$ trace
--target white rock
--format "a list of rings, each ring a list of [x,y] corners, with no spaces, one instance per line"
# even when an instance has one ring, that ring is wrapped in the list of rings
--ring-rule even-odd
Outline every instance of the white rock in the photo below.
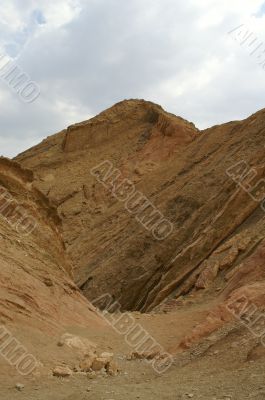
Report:
[[[72,349],[77,351],[79,353],[84,356],[84,355],[89,354],[95,352],[96,348],[96,345],[91,341],[85,338],[83,338],[67,333],[65,333],[60,339],[58,343],[58,346],[67,346]]]
[[[23,390],[25,386],[23,384],[17,383],[15,386],[15,387],[18,391],[22,391]]]

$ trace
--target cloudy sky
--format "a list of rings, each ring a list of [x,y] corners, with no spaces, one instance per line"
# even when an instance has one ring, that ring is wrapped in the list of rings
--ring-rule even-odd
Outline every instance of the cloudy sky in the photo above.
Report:
[[[265,62],[265,0],[71,0],[1,0],[0,17],[0,55],[6,55],[40,87],[41,95],[32,103],[24,103],[6,82],[3,75],[0,79],[0,155],[13,156],[50,135],[73,123],[87,119],[124,98],[143,98],[160,104],[167,110],[194,122],[200,129],[231,120],[244,118],[265,106],[265,65],[262,69],[262,53]],[[250,55],[258,47],[257,51]]]

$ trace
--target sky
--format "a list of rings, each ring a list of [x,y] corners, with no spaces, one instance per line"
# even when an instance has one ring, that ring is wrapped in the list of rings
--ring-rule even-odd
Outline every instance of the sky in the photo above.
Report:
[[[0,77],[0,155],[11,157],[39,142],[46,137],[61,130],[74,123],[86,120],[123,99],[138,98],[149,100],[159,104],[166,110],[193,122],[201,129],[221,123],[244,118],[265,107],[265,66],[260,65],[261,51],[265,53],[265,0],[59,0],[1,0],[0,17],[0,55],[8,56],[40,89],[40,94],[34,102],[25,104],[4,79]],[[243,40],[248,34],[256,40],[253,46]],[[256,43],[261,49],[251,55]]]

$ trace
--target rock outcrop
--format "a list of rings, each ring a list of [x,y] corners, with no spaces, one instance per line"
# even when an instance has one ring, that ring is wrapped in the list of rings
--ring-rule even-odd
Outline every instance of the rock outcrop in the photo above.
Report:
[[[0,257],[1,261],[0,280],[0,326],[7,326],[19,341],[22,331],[27,332],[27,342],[33,334],[52,337],[72,325],[100,330],[106,328],[103,319],[99,318],[91,304],[87,301],[73,281],[72,266],[66,254],[60,231],[61,222],[55,207],[33,184],[33,173],[15,162],[4,158],[0,158]],[[4,338],[1,331],[0,340],[2,344]]]
[[[233,269],[244,272],[243,262],[261,242],[265,235],[264,215],[258,199],[263,189],[254,186],[264,178],[264,143],[265,109],[242,121],[232,122],[201,131],[192,124],[163,110],[160,106],[140,100],[130,100],[119,103],[91,120],[75,125],[45,140],[40,144],[16,157],[19,163],[35,172],[34,186],[55,205],[62,221],[63,241],[72,264],[74,280],[90,301],[107,292],[118,300],[123,309],[149,311],[169,300],[193,293],[201,298],[209,294],[214,298],[222,297],[237,278],[233,278]],[[159,240],[134,217],[108,187],[98,180],[90,171],[106,161],[115,168],[107,180],[117,188],[125,179],[147,198],[173,226],[172,232],[163,240]],[[242,163],[249,167],[241,187],[235,182],[234,175]]]

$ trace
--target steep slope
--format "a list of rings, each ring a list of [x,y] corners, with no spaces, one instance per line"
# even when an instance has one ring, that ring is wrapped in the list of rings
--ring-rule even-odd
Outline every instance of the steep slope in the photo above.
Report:
[[[45,141],[17,158],[22,164],[33,169],[36,174],[35,185],[56,204],[63,223],[64,239],[67,250],[72,259],[75,279],[78,284],[90,298],[109,291],[116,296],[112,289],[115,285],[118,292],[124,278],[127,284],[131,273],[136,280],[144,271],[144,267],[136,265],[137,260],[133,261],[134,256],[129,254],[135,241],[141,243],[141,238],[136,236],[146,236],[146,232],[137,221],[129,216],[122,203],[118,201],[91,174],[89,170],[108,159],[116,167],[120,169],[123,176],[128,177],[145,193],[153,191],[153,184],[149,185],[143,177],[155,176],[161,173],[161,165],[165,168],[168,161],[175,158],[187,144],[196,138],[198,132],[194,125],[163,111],[161,107],[144,101],[126,101],[116,105],[90,121],[75,125]],[[155,242],[148,234],[150,245]],[[120,266],[124,271],[114,271]],[[106,271],[105,262],[110,265]],[[91,284],[94,289],[91,294]],[[122,290],[126,290],[125,283]]]
[[[4,158],[0,158],[0,258],[1,262],[0,279],[0,311],[1,377],[9,365],[3,357],[3,346],[6,342],[6,332],[14,335],[14,343],[29,347],[34,355],[40,361],[54,359],[56,352],[56,339],[70,327],[82,327],[87,329],[87,336],[95,330],[106,332],[106,326],[102,319],[98,317],[93,308],[80,292],[77,286],[73,283],[71,264],[65,255],[65,251],[60,232],[60,220],[55,209],[46,197],[32,185],[33,175],[31,171],[22,168],[16,163]],[[54,351],[47,352],[49,342],[53,342]],[[12,367],[9,373],[14,374]]]
[[[254,168],[258,173],[252,176],[252,186],[264,176],[264,153],[265,109],[243,121],[229,123],[199,132],[193,124],[166,112],[160,106],[140,100],[130,100],[119,103],[91,120],[70,127],[66,130],[48,138],[37,146],[19,155],[15,160],[36,172],[35,186],[55,203],[62,219],[64,243],[74,266],[74,280],[90,300],[107,292],[122,303],[123,309],[152,310],[165,300],[194,292],[202,302],[208,296],[224,298],[225,294],[219,292],[226,286],[226,272],[240,264],[258,245],[265,236],[264,214],[260,207],[260,203],[239,187],[228,175],[226,171],[242,160]],[[143,228],[138,219],[144,219],[126,209],[124,200],[119,200],[133,185],[151,201],[173,228],[162,241],[158,231]],[[125,178],[130,180],[117,197],[112,195]],[[108,179],[104,180],[107,174],[101,167],[111,166]]]

